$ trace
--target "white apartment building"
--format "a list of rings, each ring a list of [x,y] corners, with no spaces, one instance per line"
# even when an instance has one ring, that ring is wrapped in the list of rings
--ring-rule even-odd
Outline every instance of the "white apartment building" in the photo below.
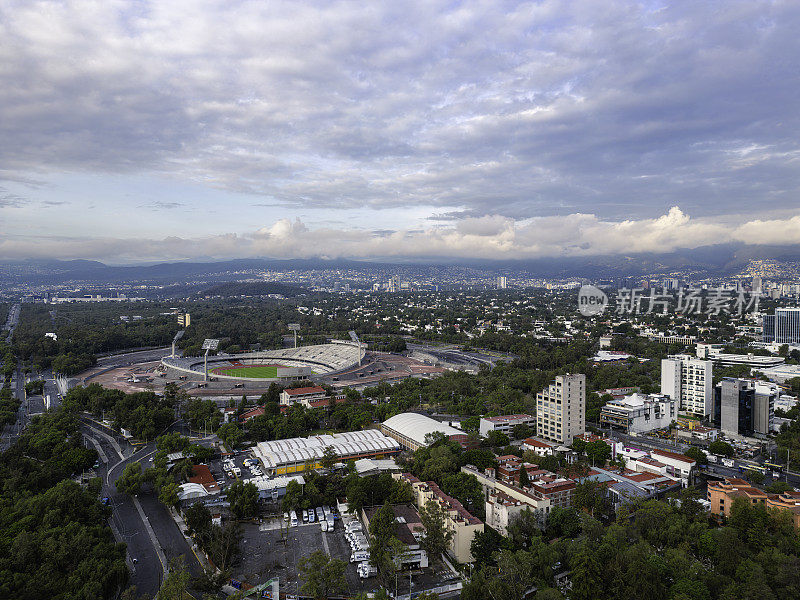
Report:
[[[600,417],[601,426],[608,425],[622,428],[628,433],[643,433],[667,427],[677,419],[678,409],[678,401],[670,396],[654,394],[648,395],[636,393],[607,403],[601,410]]]
[[[571,444],[575,436],[582,435],[585,431],[586,379],[585,374],[569,374],[561,376],[557,376],[555,382],[546,389],[537,394],[537,436],[544,439],[566,445]]]
[[[514,415],[508,415],[489,417],[481,417],[479,424],[479,432],[481,436],[486,437],[490,431],[498,431],[512,437],[513,428],[517,425],[521,424],[525,424],[532,428],[536,427],[536,418],[527,414],[516,414]]]
[[[702,416],[710,415],[712,410],[713,394],[713,361],[698,359],[689,355],[675,355],[661,361],[661,393],[675,399],[679,404],[679,410]]]

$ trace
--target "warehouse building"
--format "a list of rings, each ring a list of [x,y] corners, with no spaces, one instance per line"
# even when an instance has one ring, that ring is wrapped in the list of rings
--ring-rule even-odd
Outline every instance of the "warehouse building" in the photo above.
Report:
[[[467,445],[467,436],[463,431],[420,414],[414,413],[401,413],[386,420],[381,426],[381,431],[387,436],[397,441],[403,448],[414,451],[421,447],[427,446],[426,436],[437,432],[464,445]]]
[[[259,459],[263,465],[265,473],[271,476],[298,473],[308,468],[321,468],[323,455],[328,448],[332,449],[338,463],[365,458],[380,458],[396,454],[401,450],[396,441],[384,435],[379,430],[369,430],[348,432],[329,435],[321,435],[304,438],[295,438],[258,443],[253,449],[255,457]]]

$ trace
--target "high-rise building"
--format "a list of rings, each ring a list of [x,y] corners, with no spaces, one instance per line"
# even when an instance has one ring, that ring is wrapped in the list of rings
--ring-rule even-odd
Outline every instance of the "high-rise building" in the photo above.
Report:
[[[179,325],[185,328],[190,326],[191,317],[189,313],[179,313],[177,316],[177,321]]]
[[[585,431],[586,379],[585,374],[569,374],[556,377],[555,383],[549,385],[548,388],[537,394],[537,435],[542,438],[566,445],[571,444],[575,436],[582,435]]]
[[[661,361],[661,393],[677,400],[681,411],[703,416],[710,414],[713,393],[712,389],[713,369],[712,361],[698,359],[689,355],[675,355]]]
[[[750,436],[756,433],[765,435],[769,433],[774,419],[774,407],[778,392],[777,386],[772,387],[760,385],[752,380],[738,378],[725,378],[715,387],[711,417],[712,421],[724,434]]]
[[[757,292],[756,291],[760,292],[762,289],[762,278],[759,276],[754,276],[752,280],[751,288],[753,292]]]
[[[497,289],[507,289],[508,285],[508,281],[506,276],[498,276],[497,279]]]
[[[776,308],[774,315],[764,315],[762,322],[762,341],[769,343],[774,342],[780,344],[796,344],[800,343],[800,308]]]

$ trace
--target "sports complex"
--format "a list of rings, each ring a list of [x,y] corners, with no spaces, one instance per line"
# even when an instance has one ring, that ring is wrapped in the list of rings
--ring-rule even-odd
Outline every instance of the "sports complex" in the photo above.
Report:
[[[206,357],[177,357],[169,356],[162,358],[161,365],[169,377],[195,381],[216,382],[229,385],[233,382],[241,386],[260,385],[273,382],[286,382],[332,375],[358,366],[366,355],[362,345],[356,342],[332,340],[331,343],[285,349],[234,354],[222,354]]]

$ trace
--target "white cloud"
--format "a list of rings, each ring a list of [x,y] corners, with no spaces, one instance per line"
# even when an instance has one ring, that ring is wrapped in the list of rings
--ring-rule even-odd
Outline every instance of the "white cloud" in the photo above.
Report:
[[[0,240],[0,256],[7,258],[43,257],[80,258],[96,258],[119,262],[134,262],[157,259],[172,260],[213,256],[218,258],[257,257],[291,258],[296,257],[472,257],[490,259],[521,259],[547,257],[670,252],[677,249],[733,242],[752,244],[800,244],[800,215],[784,220],[756,220],[733,225],[709,218],[693,219],[674,206],[666,214],[654,219],[615,221],[602,220],[595,215],[581,214],[539,218],[518,222],[496,216],[469,220],[452,226],[389,232],[369,232],[355,229],[309,228],[300,220],[283,219],[248,234],[228,234],[197,238],[134,239],[17,237]]]
[[[677,204],[698,217],[750,212],[760,205],[790,209],[797,205],[800,127],[797,113],[800,6],[789,1],[730,0],[722,11],[716,3],[672,3],[654,11],[648,3],[621,1],[451,3],[439,0],[369,3],[350,1],[235,1],[13,0],[0,5],[0,163],[6,180],[39,179],[66,172],[153,174],[264,197],[267,201],[296,211],[335,208],[435,207],[517,220],[546,215],[570,216],[564,227],[593,229],[578,213],[613,219],[652,217]],[[443,245],[470,238],[466,228],[486,225],[462,224],[454,234],[432,233]],[[476,233],[491,248],[514,246],[504,223],[498,238]],[[665,244],[676,223],[651,226]],[[177,214],[173,230],[182,232]]]

